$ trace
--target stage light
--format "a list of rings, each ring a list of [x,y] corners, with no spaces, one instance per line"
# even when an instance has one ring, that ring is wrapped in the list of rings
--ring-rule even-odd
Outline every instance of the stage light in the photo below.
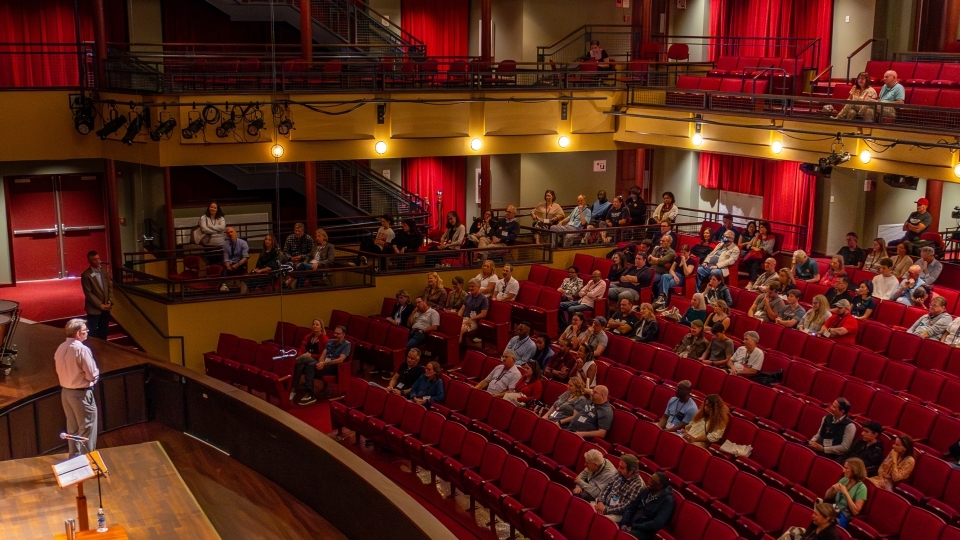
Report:
[[[127,117],[120,115],[106,123],[100,130],[97,130],[96,134],[101,140],[105,140],[109,136],[116,132],[127,123]]]
[[[959,179],[960,177],[960,164],[959,164],[954,167],[954,173]]]
[[[692,138],[693,145],[697,146],[701,146],[703,141],[703,137],[701,133],[701,124],[696,122],[695,127],[695,132]]]
[[[570,144],[570,138],[567,136],[561,136],[558,140],[558,144],[560,148],[567,148]]]
[[[288,118],[283,118],[277,126],[277,130],[280,135],[287,136],[294,128],[294,122]]]
[[[283,156],[284,152],[284,148],[278,143],[271,147],[271,154],[276,160]]]
[[[248,123],[246,130],[248,135],[254,137],[259,136],[259,132],[264,129],[264,121],[261,119],[256,119]]]
[[[375,149],[376,153],[380,154],[384,154],[387,150],[387,144],[383,141],[378,141],[375,145]]]
[[[221,125],[216,128],[216,136],[219,138],[225,138],[231,134],[237,126],[233,120],[225,120]]]
[[[137,114],[130,122],[124,135],[121,139],[122,143],[128,146],[132,146],[132,142],[136,138],[143,127],[149,128],[150,120],[150,114],[149,109],[144,109],[142,113]]]
[[[159,124],[156,129],[149,132],[149,136],[153,141],[158,142],[163,138],[168,136],[175,128],[177,124],[176,120],[173,118],[169,118]]]
[[[93,102],[85,98],[78,98],[78,108],[74,109],[74,121],[76,130],[82,135],[86,135],[93,131],[94,125],[94,115]]]
[[[871,154],[869,150],[865,149],[859,155],[860,161],[864,164],[866,164],[870,162],[872,158]]]
[[[772,143],[771,148],[773,153],[775,154],[779,154],[782,152],[783,146],[782,142],[778,140],[777,140]]]
[[[203,130],[204,122],[201,118],[197,118],[189,123],[187,127],[182,129],[181,134],[183,139],[192,139],[199,133]]]
[[[471,140],[470,144],[470,148],[474,151],[478,151],[480,150],[482,146],[482,142],[480,138],[475,138]]]

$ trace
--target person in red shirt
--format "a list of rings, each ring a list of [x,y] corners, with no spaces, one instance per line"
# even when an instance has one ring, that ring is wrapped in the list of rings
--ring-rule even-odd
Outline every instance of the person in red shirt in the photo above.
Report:
[[[822,327],[820,331],[821,336],[833,340],[838,343],[855,343],[858,330],[858,320],[851,313],[851,305],[849,301],[844,299],[837,302],[835,306],[835,313],[829,317]]]
[[[508,392],[503,398],[519,406],[524,407],[531,401],[537,401],[542,398],[543,386],[541,371],[539,364],[533,361],[529,361],[520,366],[522,377],[517,384],[514,392]]]

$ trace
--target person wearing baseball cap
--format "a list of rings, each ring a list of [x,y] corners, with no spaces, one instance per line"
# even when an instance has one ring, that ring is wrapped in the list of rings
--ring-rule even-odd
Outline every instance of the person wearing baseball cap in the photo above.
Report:
[[[858,330],[858,321],[855,317],[851,315],[851,304],[848,300],[844,299],[839,301],[835,305],[835,310],[834,314],[830,316],[821,328],[820,332],[821,336],[833,340],[838,343],[846,343],[851,344],[855,343]]]
[[[932,221],[932,215],[928,212],[929,200],[926,198],[921,198],[916,201],[917,210],[911,213],[901,229],[906,232],[902,238],[889,242],[889,246],[895,246],[905,241],[909,241],[912,243],[918,240],[923,232],[929,227]]]

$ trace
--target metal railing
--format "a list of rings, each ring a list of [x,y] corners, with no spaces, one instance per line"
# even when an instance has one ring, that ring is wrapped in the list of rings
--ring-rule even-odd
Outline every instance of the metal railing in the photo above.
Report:
[[[894,53],[893,57],[894,61],[909,62],[926,62],[949,63],[960,63],[960,53],[907,51],[909,52],[902,52]]]
[[[868,46],[871,46],[870,59],[873,60],[881,60],[886,58],[886,51],[888,43],[887,39],[870,38],[860,46],[847,56],[846,80],[851,80],[851,63],[853,58],[855,57]],[[882,47],[876,46],[872,46],[875,44],[882,44]]]
[[[413,56],[425,56],[426,50],[424,43],[408,32],[397,26],[398,22],[391,22],[387,27],[383,23],[386,18],[359,0],[311,0],[311,16],[339,36],[347,43],[364,45],[396,47],[398,52]]]
[[[416,252],[378,254],[356,251],[359,256],[363,256],[370,262],[375,273],[384,274],[398,274],[424,272],[441,268],[446,270],[461,268],[466,270],[479,268],[485,260],[491,260],[498,264],[546,264],[552,262],[552,250],[550,244],[533,244],[531,234],[521,234],[516,243],[512,245],[504,245],[481,248],[440,249],[434,243],[427,244]],[[462,276],[467,279],[473,275]]]
[[[635,41],[639,40],[639,32],[634,32],[631,24],[623,25],[585,25],[578,28],[551,45],[537,47],[537,61],[541,63],[552,61],[559,63],[567,63],[574,62],[583,57],[590,51],[590,41],[598,40],[609,56],[620,61],[627,61],[631,59],[632,46]]]
[[[95,84],[94,75],[93,44],[88,42],[80,43],[8,43],[0,43],[0,89],[57,88],[93,88]]]
[[[803,249],[807,244],[809,229],[808,225],[766,220],[759,217],[733,215],[733,224],[742,231],[746,229],[747,224],[751,221],[766,221],[770,223],[772,232],[777,238],[776,246],[778,250],[792,251],[798,249]],[[685,224],[678,227],[678,232],[685,234],[698,235],[704,222],[714,223],[718,225],[722,224],[722,218],[725,212],[682,207],[678,207],[677,221],[686,220]]]
[[[429,201],[419,195],[415,194],[392,182],[373,170],[368,166],[355,161],[325,161],[316,163],[318,184],[372,216],[388,214],[395,216],[399,215],[420,217],[430,215]],[[297,167],[302,167],[303,163],[298,163]]]

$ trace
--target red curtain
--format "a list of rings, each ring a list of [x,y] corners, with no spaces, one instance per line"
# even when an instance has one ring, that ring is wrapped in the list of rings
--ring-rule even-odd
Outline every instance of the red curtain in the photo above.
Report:
[[[810,250],[812,239],[812,226],[814,219],[816,182],[814,177],[801,173],[798,162],[765,160],[740,156],[729,156],[703,152],[700,156],[698,184],[703,187],[764,197],[762,219],[778,222],[808,226],[806,240],[801,243],[799,235],[790,234],[774,225],[775,231],[781,239],[780,248],[788,250],[799,249]]]
[[[833,15],[833,0],[711,0],[710,36],[726,37],[820,38],[820,47],[817,67],[821,69],[830,64]],[[743,47],[735,53],[742,56],[794,57],[799,51],[790,46],[779,47],[773,44],[765,45],[759,44]],[[732,54],[712,46],[710,55],[714,61],[721,54]]]
[[[426,46],[427,55],[433,57],[468,56],[469,6],[468,0],[401,0],[401,28],[423,42]]]
[[[453,157],[434,157],[406,158],[402,160],[402,184],[405,189],[429,201],[435,224],[444,224],[444,215],[449,212],[455,211],[462,221],[465,217],[466,199],[465,190],[466,158],[461,156]],[[442,191],[441,207],[437,206],[437,191]]]

